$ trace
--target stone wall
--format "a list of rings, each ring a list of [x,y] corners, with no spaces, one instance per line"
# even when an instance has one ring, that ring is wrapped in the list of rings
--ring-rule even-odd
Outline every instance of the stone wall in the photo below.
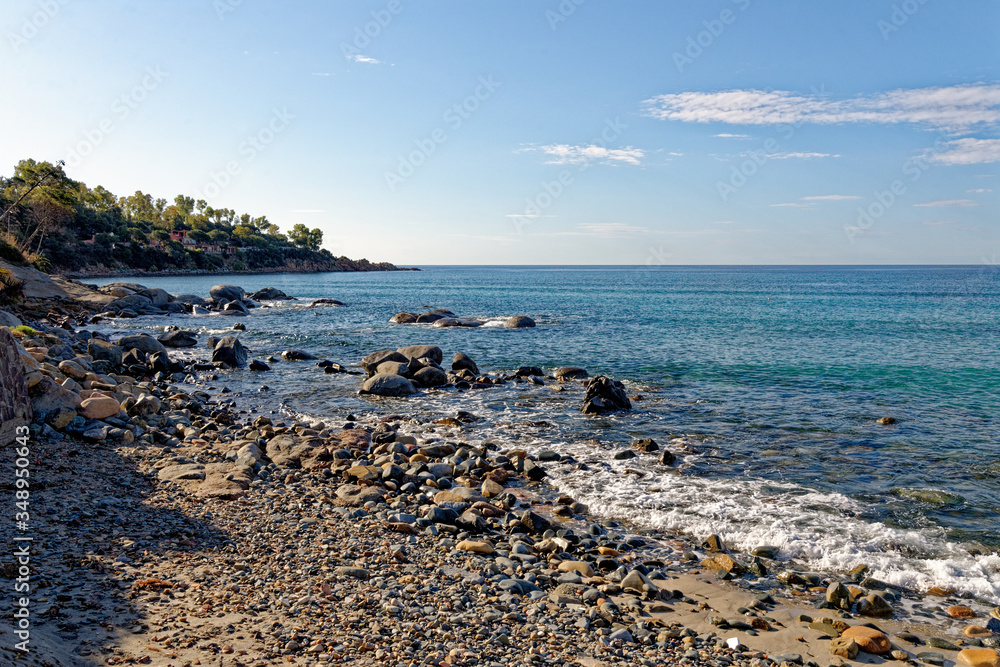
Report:
[[[27,425],[31,419],[31,405],[25,382],[22,365],[17,344],[7,327],[0,327],[0,446],[6,445],[14,439],[17,427]]]

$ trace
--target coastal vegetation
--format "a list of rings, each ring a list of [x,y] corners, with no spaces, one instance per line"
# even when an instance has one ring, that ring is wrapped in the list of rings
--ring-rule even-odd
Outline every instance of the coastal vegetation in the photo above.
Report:
[[[151,273],[180,271],[231,272],[266,270],[334,271],[395,270],[394,265],[337,257],[322,247],[323,231],[296,223],[285,233],[265,216],[255,216],[230,209],[212,207],[205,201],[181,194],[169,201],[138,190],[132,195],[116,195],[100,185],[91,187],[66,175],[62,164],[26,159],[19,162],[11,176],[0,176],[0,259],[19,265],[29,264],[44,272],[96,275],[116,271]]]

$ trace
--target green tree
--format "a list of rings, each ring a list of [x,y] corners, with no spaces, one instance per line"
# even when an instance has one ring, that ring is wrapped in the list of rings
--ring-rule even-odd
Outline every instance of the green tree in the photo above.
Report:
[[[288,234],[289,240],[296,245],[302,247],[307,248],[314,251],[318,251],[322,243],[323,233],[319,228],[308,229],[305,225],[299,223],[294,225]]]

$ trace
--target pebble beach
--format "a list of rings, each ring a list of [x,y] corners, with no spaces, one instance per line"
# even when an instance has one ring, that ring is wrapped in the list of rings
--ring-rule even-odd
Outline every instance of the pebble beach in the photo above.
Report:
[[[701,540],[591,516],[587,505],[549,485],[550,471],[584,465],[570,456],[499,446],[478,436],[483,421],[456,397],[451,415],[431,420],[407,413],[405,399],[376,396],[400,392],[399,376],[415,391],[457,384],[517,383],[544,387],[599,414],[624,409],[624,388],[614,378],[581,376],[571,369],[484,373],[464,354],[448,363],[430,344],[380,351],[344,367],[291,349],[297,359],[326,373],[358,374],[358,389],[374,397],[371,412],[314,422],[274,412],[272,392],[230,392],[226,374],[257,362],[265,384],[267,363],[227,339],[191,342],[177,332],[105,341],[89,327],[122,316],[150,322],[150,333],[162,332],[159,312],[178,307],[235,312],[234,331],[252,329],[255,301],[238,290],[187,305],[177,296],[125,286],[102,287],[97,302],[32,300],[11,312],[7,323],[34,414],[31,432],[35,543],[32,651],[14,652],[10,628],[3,627],[0,660],[35,665],[543,665],[844,665],[894,660],[915,664],[989,666],[1000,664],[1000,613],[994,605],[945,587],[919,592],[873,579],[863,566],[839,573],[798,570],[765,544],[748,552],[729,548],[717,534]],[[679,443],[637,439],[627,451],[669,464]]]

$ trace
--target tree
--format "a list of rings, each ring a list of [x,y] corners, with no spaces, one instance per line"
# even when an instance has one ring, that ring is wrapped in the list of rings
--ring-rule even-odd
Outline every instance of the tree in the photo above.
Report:
[[[306,248],[314,251],[318,251],[322,243],[323,232],[318,227],[311,230],[301,223],[296,223],[288,233],[288,237],[295,245]]]

